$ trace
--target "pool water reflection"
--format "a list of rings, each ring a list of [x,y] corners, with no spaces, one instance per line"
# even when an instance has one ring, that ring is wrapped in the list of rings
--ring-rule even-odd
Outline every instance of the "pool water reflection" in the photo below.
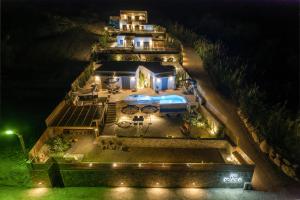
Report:
[[[124,99],[126,100],[124,101],[133,101],[137,104],[149,104],[153,103],[166,104],[185,104],[187,103],[186,98],[178,95],[166,95],[156,96],[138,95],[130,95]]]

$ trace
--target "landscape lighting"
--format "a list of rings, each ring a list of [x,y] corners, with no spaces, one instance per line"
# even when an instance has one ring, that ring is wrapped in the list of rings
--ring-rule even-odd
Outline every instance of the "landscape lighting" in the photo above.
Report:
[[[7,130],[6,129],[5,134],[10,135],[15,134],[13,130]]]
[[[17,135],[18,138],[21,145],[22,150],[24,154],[25,158],[27,158],[27,155],[25,145],[24,140],[22,135],[14,131],[14,130],[9,129],[3,132],[8,135]]]

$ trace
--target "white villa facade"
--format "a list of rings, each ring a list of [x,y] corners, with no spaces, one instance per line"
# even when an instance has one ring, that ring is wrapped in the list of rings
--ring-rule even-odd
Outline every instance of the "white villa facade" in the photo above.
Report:
[[[104,63],[95,71],[94,78],[95,82],[99,85],[101,89],[107,89],[108,85],[108,80],[112,80],[113,84],[121,89],[134,89],[151,88],[158,91],[162,90],[175,89],[175,68],[172,66],[164,66],[157,62],[110,62]]]
[[[110,16],[110,24],[118,30],[117,39],[117,47],[122,48],[132,48],[138,50],[150,50],[154,48],[161,48],[165,47],[166,38],[166,34],[165,29],[151,24],[147,24],[148,22],[148,18],[147,11],[142,11],[120,10],[120,16]]]

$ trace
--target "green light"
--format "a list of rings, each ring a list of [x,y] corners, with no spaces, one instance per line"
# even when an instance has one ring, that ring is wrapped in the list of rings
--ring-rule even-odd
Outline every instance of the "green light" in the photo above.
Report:
[[[10,135],[15,134],[13,130],[7,130],[6,129],[5,134]]]

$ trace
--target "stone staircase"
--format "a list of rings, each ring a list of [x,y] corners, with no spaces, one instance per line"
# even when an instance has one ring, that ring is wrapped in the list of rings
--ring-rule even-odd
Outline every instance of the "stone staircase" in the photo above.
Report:
[[[116,121],[116,103],[114,102],[109,102],[108,105],[106,120],[106,124],[115,123]]]

